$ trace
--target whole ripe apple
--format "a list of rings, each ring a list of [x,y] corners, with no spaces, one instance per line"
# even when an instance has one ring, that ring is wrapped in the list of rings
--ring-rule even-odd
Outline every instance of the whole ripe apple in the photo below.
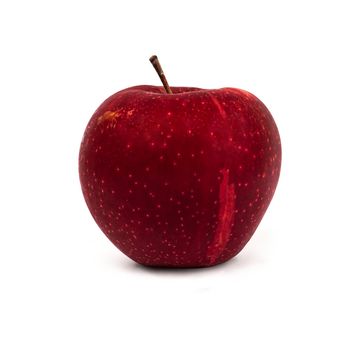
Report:
[[[143,265],[173,267],[199,267],[215,265],[229,260],[241,251],[256,230],[273,196],[279,177],[281,162],[281,144],[277,127],[270,113],[263,103],[251,93],[236,88],[208,89],[185,87],[169,87],[157,59],[154,55],[151,60],[166,88],[154,86],[136,86],[117,92],[101,104],[90,120],[81,143],[79,162],[80,181],[85,199],[91,213],[100,228],[116,247],[133,260]]]

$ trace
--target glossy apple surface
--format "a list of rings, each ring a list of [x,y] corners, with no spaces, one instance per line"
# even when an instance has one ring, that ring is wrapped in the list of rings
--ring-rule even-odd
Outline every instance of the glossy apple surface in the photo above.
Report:
[[[281,146],[279,134],[274,120],[265,105],[253,95],[245,91],[232,88],[209,90],[181,87],[172,87],[173,94],[167,94],[162,87],[148,86],[136,86],[119,92],[111,96],[96,110],[87,127],[80,147],[79,166],[80,180],[85,199],[91,213],[99,227],[119,250],[138,263],[151,266],[184,267],[195,267],[210,266],[224,262],[238,254],[252,236],[261,220],[273,196],[279,177],[281,162]]]

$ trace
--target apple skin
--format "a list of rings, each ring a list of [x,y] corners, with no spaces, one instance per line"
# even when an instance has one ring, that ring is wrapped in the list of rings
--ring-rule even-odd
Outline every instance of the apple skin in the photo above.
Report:
[[[116,93],[103,102],[89,121],[82,140],[79,158],[79,172],[83,194],[89,209],[99,227],[117,248],[139,264],[166,267],[205,267],[225,262],[240,252],[254,233],[271,201],[278,182],[281,164],[281,143],[277,127],[271,114],[262,102],[249,92],[235,88],[207,89],[180,87],[172,87],[173,94],[167,94],[162,87],[150,86],[135,86]]]

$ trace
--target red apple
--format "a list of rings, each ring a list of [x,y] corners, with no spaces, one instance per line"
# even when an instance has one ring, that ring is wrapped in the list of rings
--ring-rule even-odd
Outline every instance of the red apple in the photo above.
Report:
[[[168,87],[161,70],[159,71],[167,91],[161,87],[151,86],[135,86],[116,93],[103,102],[93,115],[86,129],[81,145],[79,160],[80,181],[86,202],[93,217],[101,229],[116,247],[133,260],[144,265],[174,267],[197,267],[210,266],[227,261],[240,252],[256,230],[273,196],[279,177],[281,162],[281,144],[277,127],[269,111],[261,101],[249,92],[235,88],[205,89],[182,87]]]

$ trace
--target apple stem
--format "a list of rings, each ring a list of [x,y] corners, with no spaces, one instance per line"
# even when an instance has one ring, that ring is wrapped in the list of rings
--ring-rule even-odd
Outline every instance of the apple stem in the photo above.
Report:
[[[164,73],[157,56],[156,55],[152,55],[149,60],[155,69],[159,76],[161,81],[162,82],[165,89],[168,94],[173,94],[173,93],[168,83]]]

